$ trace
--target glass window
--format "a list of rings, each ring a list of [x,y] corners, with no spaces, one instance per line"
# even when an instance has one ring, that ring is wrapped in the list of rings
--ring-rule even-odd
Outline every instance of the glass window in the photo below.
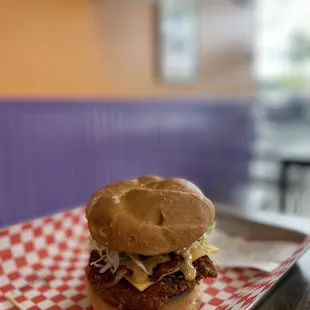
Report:
[[[255,66],[254,72],[261,90],[273,88],[289,90],[306,90],[310,85],[310,1],[306,0],[257,0],[257,32]]]

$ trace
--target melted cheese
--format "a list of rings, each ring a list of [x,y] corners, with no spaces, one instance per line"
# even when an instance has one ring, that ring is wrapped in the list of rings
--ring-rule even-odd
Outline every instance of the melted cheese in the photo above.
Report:
[[[144,272],[138,265],[130,263],[129,269],[133,270],[133,277],[125,276],[126,279],[136,288],[140,291],[143,291],[155,283],[150,281],[147,276]],[[168,260],[170,258],[166,255],[163,256],[153,257],[148,260],[148,261],[144,262],[147,270],[152,270],[157,264],[162,263]],[[202,250],[193,248],[191,250],[192,260],[193,262],[207,254]],[[183,272],[186,279],[193,277],[188,274],[188,267],[184,261],[182,261],[177,271],[181,270]],[[217,248],[212,245],[212,252],[217,252]],[[139,278],[142,273],[144,274],[139,280]],[[153,266],[155,266],[151,269],[149,269]],[[149,261],[149,266],[147,262],[148,262]],[[144,281],[141,280],[144,279]],[[127,267],[127,262],[126,265]]]
[[[207,244],[208,249],[208,253],[210,254],[214,254],[218,253],[219,249],[216,247],[210,244]]]
[[[205,250],[204,252],[202,249],[197,249],[193,248],[195,249],[191,249],[192,260],[193,262],[200,258],[204,256],[206,256]]]
[[[148,281],[148,274],[132,260],[129,260],[122,263],[129,269],[133,271],[133,273],[131,277],[131,279],[134,283],[139,284],[143,283],[147,281]]]
[[[192,248],[190,251],[190,255],[185,260],[181,261],[180,265],[179,270],[183,273],[186,280],[192,281],[196,278],[196,274],[197,274],[196,270],[192,264],[193,262],[206,255],[206,252],[201,249],[197,248]],[[215,252],[219,249],[215,248],[217,247],[211,246],[212,248],[212,253],[213,251]]]
[[[149,280],[148,280],[143,283],[136,283],[132,281],[131,277],[127,276],[125,276],[126,280],[129,282],[136,288],[140,291],[143,291],[150,286],[154,284],[154,282],[152,282]]]
[[[193,257],[192,252],[193,252],[191,248],[186,248],[182,250],[181,249],[180,253],[183,257],[183,259],[180,264],[180,268],[179,268],[182,272],[186,280],[192,281],[193,280],[196,278],[197,271],[193,265]]]
[[[163,255],[159,256],[154,256],[150,258],[146,261],[144,263],[146,268],[149,273],[152,273],[153,269],[158,265],[162,263],[166,262],[170,259],[168,255]]]
[[[136,260],[139,260],[138,256],[135,256],[135,261],[133,260],[124,261],[123,264],[129,269],[133,271],[133,273],[130,279],[135,283],[138,284],[145,283],[148,279],[148,274],[137,264]],[[145,266],[145,270],[150,274],[152,274],[153,269],[159,264],[163,263],[169,260],[169,256],[167,255],[162,255],[160,256],[154,256],[145,261],[143,261],[143,265]]]

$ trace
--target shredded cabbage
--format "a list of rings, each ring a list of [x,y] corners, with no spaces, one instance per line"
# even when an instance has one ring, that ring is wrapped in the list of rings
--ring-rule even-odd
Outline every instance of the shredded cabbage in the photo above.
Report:
[[[119,252],[114,250],[110,250],[106,249],[106,253],[107,261],[111,263],[112,267],[112,272],[115,273],[118,268],[120,264],[120,261]]]
[[[100,268],[101,267],[101,269],[99,271],[99,273],[104,273],[109,269],[111,268],[111,264],[107,263],[109,264],[103,265],[99,264],[95,264],[95,266]]]
[[[89,246],[90,250],[96,250],[100,256],[101,257],[97,260],[91,263],[91,265],[102,269],[98,272],[103,273],[109,269],[114,273],[115,273],[119,266],[121,260],[125,260],[129,258],[133,261],[134,261],[136,265],[140,267],[146,274],[150,275],[153,274],[149,272],[146,267],[137,255],[126,253],[121,252],[114,250],[109,249],[105,247],[97,242],[90,236],[89,239]],[[104,262],[104,264],[100,263],[98,262]]]
[[[213,232],[216,227],[216,222],[213,222],[211,225],[204,234],[203,236],[205,237],[203,238],[210,239],[211,236]]]
[[[115,250],[111,250],[101,245],[97,242],[91,237],[89,237],[89,246],[90,250],[96,250],[100,256],[101,257],[97,260],[91,263],[91,265],[93,265],[96,267],[101,268],[99,272],[102,273],[106,272],[109,268],[114,274],[118,268],[120,264],[120,259],[119,252]],[[98,263],[102,261],[104,264]]]
[[[147,274],[150,275],[153,274],[149,272],[144,264],[138,257],[138,255],[130,254],[128,254],[131,259]]]
[[[203,235],[199,240],[199,244],[201,249],[207,253],[205,254],[212,255],[214,252],[215,247],[214,247],[208,243],[209,238],[210,239],[213,232],[216,226],[216,224],[214,221],[212,224]]]
[[[97,242],[90,236],[89,239],[89,246],[90,250],[96,250],[100,256],[100,258],[90,264],[100,268],[100,273],[103,273],[110,269],[114,273],[116,272],[119,266],[121,261],[130,259],[138,266],[148,275],[153,274],[146,267],[144,263],[140,259],[138,255],[116,251],[107,248]],[[207,230],[199,240],[195,242],[191,245],[175,253],[182,255],[184,259],[186,266],[187,272],[190,276],[190,278],[195,278],[196,270],[193,265],[191,250],[192,248],[201,249],[208,255],[214,254],[218,249],[208,243],[212,233],[216,226],[215,221]]]

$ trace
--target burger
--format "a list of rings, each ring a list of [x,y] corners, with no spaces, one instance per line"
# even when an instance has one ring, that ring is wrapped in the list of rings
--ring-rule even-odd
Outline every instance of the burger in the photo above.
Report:
[[[87,272],[87,287],[94,310],[114,310],[118,309],[129,310],[190,310],[199,309],[200,303],[200,293],[199,284],[202,279],[208,277],[213,278],[217,277],[217,270],[209,257],[216,252],[217,248],[208,243],[208,237],[212,232],[214,225],[215,210],[213,205],[194,184],[186,180],[178,178],[165,179],[154,176],[144,176],[137,179],[127,180],[111,184],[97,191],[91,198],[86,209],[86,214],[90,234],[89,241],[91,252]]]

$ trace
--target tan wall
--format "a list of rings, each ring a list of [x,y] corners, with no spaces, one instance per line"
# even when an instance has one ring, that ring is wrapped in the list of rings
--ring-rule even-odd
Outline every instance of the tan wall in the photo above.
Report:
[[[201,64],[200,78],[197,84],[183,88],[163,85],[155,77],[154,7],[149,0],[125,0],[5,0],[1,2],[0,17],[0,95],[39,95],[72,96],[80,95],[91,96],[123,96],[198,95],[248,95],[252,93],[250,39],[251,35],[251,10],[239,8],[229,4],[228,0],[200,0],[200,60]]]

